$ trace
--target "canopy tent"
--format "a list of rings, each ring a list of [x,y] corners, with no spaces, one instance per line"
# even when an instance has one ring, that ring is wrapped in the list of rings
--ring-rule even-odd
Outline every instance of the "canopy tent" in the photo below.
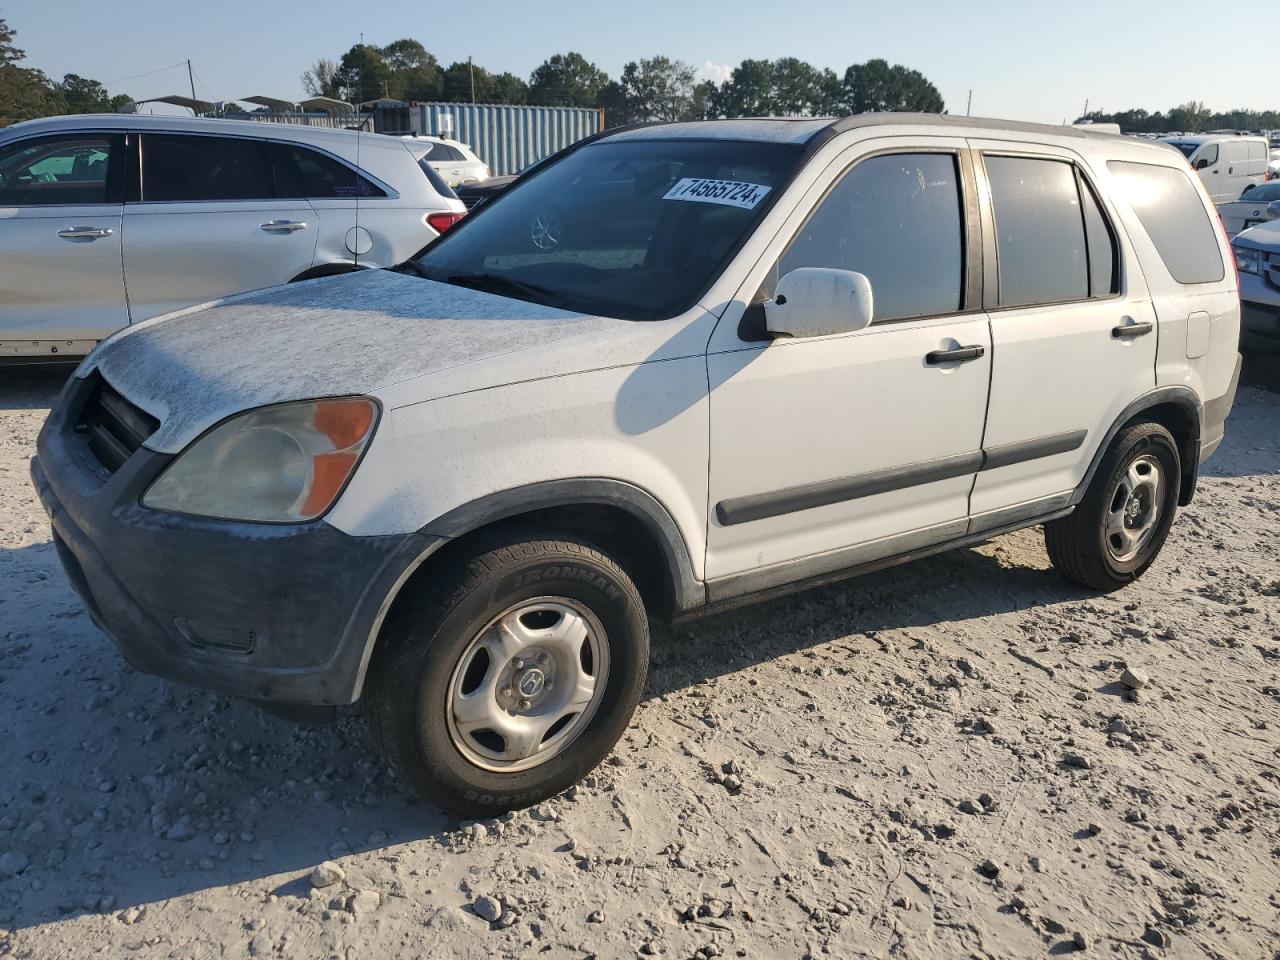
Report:
[[[150,103],[162,103],[185,108],[190,110],[197,115],[214,113],[216,108],[213,102],[177,95],[149,98],[136,101],[132,101],[125,105],[121,112],[136,113],[139,106]]]
[[[265,108],[269,111],[275,113],[287,113],[297,110],[298,105],[292,101],[261,95],[252,95],[240,98],[239,102],[251,103]]]
[[[335,98],[325,97],[314,97],[301,101],[298,105],[302,110],[310,112],[321,112],[333,115],[347,115],[356,113],[355,107],[350,103]]]

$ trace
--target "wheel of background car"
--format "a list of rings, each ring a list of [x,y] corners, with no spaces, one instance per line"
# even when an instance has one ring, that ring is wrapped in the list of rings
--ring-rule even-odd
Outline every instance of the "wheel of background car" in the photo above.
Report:
[[[625,729],[646,682],[649,644],[648,623],[642,600],[628,574],[606,554],[573,537],[544,539],[513,534],[481,543],[428,579],[424,592],[400,603],[386,628],[370,674],[366,710],[384,756],[417,794],[457,814],[476,817],[534,804],[566,789],[602,761]]]
[[[1162,425],[1145,421],[1124,428],[1114,440],[1082,501],[1072,514],[1045,524],[1045,538],[1048,554],[1055,569],[1067,579],[1079,585],[1102,591],[1116,590],[1141,576],[1155,560],[1167,537],[1179,499],[1181,468],[1177,443]]]
[[[536,247],[543,250],[551,250],[557,247],[561,241],[563,232],[563,222],[557,214],[549,213],[535,216],[531,224],[530,231],[531,240]]]

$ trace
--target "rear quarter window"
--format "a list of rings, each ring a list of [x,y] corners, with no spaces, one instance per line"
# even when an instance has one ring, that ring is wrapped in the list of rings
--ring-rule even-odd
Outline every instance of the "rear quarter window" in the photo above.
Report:
[[[1131,206],[1173,278],[1182,285],[1218,282],[1224,279],[1225,271],[1216,233],[1207,211],[1187,172],[1175,168],[1125,161],[1108,161],[1108,168],[1112,174],[1119,197]]]

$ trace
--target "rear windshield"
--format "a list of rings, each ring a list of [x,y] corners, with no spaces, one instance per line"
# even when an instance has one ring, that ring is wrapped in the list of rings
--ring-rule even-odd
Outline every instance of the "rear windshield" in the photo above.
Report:
[[[706,290],[772,202],[803,149],[799,145],[721,140],[637,140],[589,144],[534,174],[525,177],[425,250],[417,262],[419,272],[432,279],[578,311],[635,320],[653,320],[673,316],[691,307]]]
[[[1240,199],[1247,202],[1258,203],[1268,203],[1280,199],[1280,183],[1268,183],[1246,187]]]
[[[453,190],[448,184],[430,165],[425,156],[417,161],[420,168],[437,193],[446,198],[458,199]]]
[[[1204,205],[1187,172],[1174,168],[1130,162],[1109,161],[1108,165],[1123,197],[1133,209],[1173,278],[1184,285],[1221,281],[1226,275],[1217,236]]]

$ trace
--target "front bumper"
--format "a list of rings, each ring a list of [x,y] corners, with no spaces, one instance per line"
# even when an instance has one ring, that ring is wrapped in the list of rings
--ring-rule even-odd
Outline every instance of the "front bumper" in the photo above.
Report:
[[[140,671],[258,701],[336,706],[357,700],[372,646],[388,604],[400,583],[439,539],[420,535],[352,537],[322,521],[293,525],[274,525],[195,518],[145,509],[138,502],[146,488],[172,458],[140,448],[112,475],[102,469],[74,428],[88,381],[72,381],[42,430],[31,467],[33,482],[50,517],[59,558],[95,623],[114,639],[126,659]]]

